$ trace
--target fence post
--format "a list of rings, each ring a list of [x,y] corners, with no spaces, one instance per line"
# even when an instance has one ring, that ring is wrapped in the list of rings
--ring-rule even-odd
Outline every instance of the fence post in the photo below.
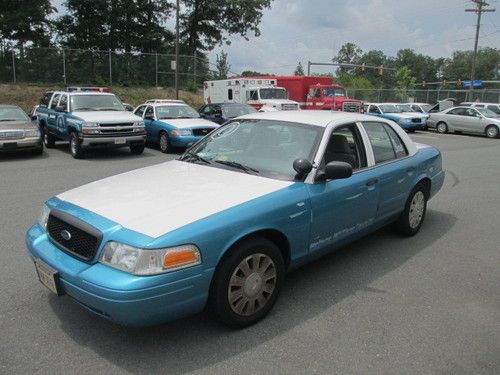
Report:
[[[13,82],[16,83],[16,75],[15,58],[15,52],[13,48],[12,51],[12,62],[13,78]]]
[[[109,62],[109,83],[111,87],[112,85],[112,63],[111,50],[108,50]]]
[[[426,103],[429,103],[429,93],[430,95],[429,90],[428,88],[426,98]]]
[[[157,88],[158,86],[158,53],[155,53],[155,84]]]
[[[67,84],[66,69],[65,52],[64,48],[62,49],[63,63],[63,80],[65,85]]]
[[[197,81],[197,66],[196,49],[193,53],[193,67],[194,83],[196,87]]]
[[[377,102],[380,102],[381,100],[381,89],[379,89],[378,92],[378,98]]]

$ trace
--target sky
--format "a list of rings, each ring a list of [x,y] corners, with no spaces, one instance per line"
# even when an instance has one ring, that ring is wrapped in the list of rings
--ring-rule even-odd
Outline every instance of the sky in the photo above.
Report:
[[[270,9],[265,11],[260,25],[261,35],[257,37],[252,37],[247,41],[241,37],[231,37],[231,45],[218,47],[209,54],[210,61],[215,61],[216,55],[222,51],[227,52],[232,71],[238,73],[247,70],[278,74],[292,74],[299,61],[307,69],[307,61],[322,62],[330,62],[344,43],[351,42],[356,44],[366,51],[374,49],[381,50],[388,56],[394,56],[399,49],[410,48],[417,52],[435,57],[449,57],[454,50],[473,49],[475,32],[476,14],[463,11],[472,7],[472,2],[464,0],[308,0],[274,0]],[[492,7],[497,8],[496,13],[483,13],[479,46],[500,48],[500,0],[488,0]],[[329,72],[332,68],[313,67],[312,72]]]

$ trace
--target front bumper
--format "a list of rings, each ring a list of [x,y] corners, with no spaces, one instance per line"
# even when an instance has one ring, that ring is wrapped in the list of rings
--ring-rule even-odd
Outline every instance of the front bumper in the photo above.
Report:
[[[412,131],[421,129],[422,123],[415,123],[411,122],[411,123],[398,122],[398,126],[399,125],[405,130]]]
[[[146,139],[146,133],[136,135],[129,135],[125,136],[121,135],[117,135],[113,137],[93,136],[85,135],[81,137],[81,145],[84,147],[122,147],[137,144],[145,143]],[[119,143],[116,141],[119,140]]]
[[[177,147],[183,148],[188,146],[198,141],[203,138],[205,137],[203,136],[196,136],[192,135],[186,136],[179,136],[173,135],[169,135],[170,142],[172,146]]]
[[[12,151],[23,150],[38,149],[42,148],[42,141],[40,137],[29,137],[21,139],[5,140],[0,140],[0,151]]]
[[[26,241],[28,252],[33,261],[39,259],[59,272],[59,284],[62,292],[70,296],[87,309],[94,313],[123,325],[144,326],[157,324],[200,312],[205,306],[213,270],[203,270],[200,266],[155,276],[137,276],[126,273],[99,263],[87,263],[79,260],[61,250],[50,241],[46,233],[37,223],[27,232]]]

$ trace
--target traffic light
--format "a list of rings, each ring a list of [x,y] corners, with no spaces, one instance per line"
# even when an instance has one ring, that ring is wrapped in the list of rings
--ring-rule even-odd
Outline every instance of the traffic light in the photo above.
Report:
[[[462,82],[459,78],[456,82],[456,86],[462,86]]]
[[[443,80],[442,83],[443,86],[446,86],[447,84],[447,80]]]
[[[426,81],[424,81],[426,80],[422,81],[422,87],[426,87]]]
[[[361,69],[363,73],[365,70],[365,63],[363,62],[361,66]]]
[[[384,66],[382,65],[380,65],[379,70],[379,75],[382,76],[384,72]]]

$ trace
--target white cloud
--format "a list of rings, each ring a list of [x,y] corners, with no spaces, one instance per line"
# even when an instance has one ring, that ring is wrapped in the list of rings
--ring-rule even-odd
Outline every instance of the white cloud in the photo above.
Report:
[[[233,71],[240,72],[247,69],[279,74],[291,74],[300,60],[305,67],[308,61],[329,61],[335,54],[343,43],[350,42],[356,43],[364,50],[378,49],[391,56],[402,48],[411,48],[421,53],[436,57],[448,57],[456,49],[471,49],[473,45],[475,18],[475,14],[463,12],[465,8],[470,6],[470,2],[453,0],[421,0],[417,2],[406,0],[353,0],[347,1],[333,0],[275,0],[272,5],[272,9],[265,11],[260,27],[262,34],[257,38],[252,38],[248,41],[238,37],[233,38],[230,46],[219,47],[209,55],[212,60],[221,49],[228,52]],[[498,17],[491,13],[483,17],[480,45],[500,48]]]

